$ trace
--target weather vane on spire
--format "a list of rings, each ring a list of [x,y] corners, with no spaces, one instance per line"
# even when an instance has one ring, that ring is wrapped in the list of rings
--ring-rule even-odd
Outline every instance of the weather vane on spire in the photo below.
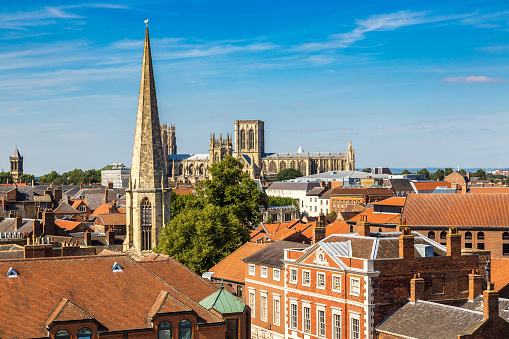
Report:
[[[149,19],[146,19],[144,22],[148,28],[148,23]]]

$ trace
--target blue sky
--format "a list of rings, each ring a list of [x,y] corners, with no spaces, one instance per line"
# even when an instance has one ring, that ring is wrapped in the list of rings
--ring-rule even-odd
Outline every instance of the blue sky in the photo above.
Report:
[[[300,145],[307,151],[345,151],[350,138],[356,151],[357,167],[509,167],[509,6],[507,1],[363,1],[152,1],[117,2],[37,1],[3,4],[0,18],[0,169],[8,169],[8,159],[16,144],[25,158],[25,172],[39,175],[52,171],[98,168],[110,163],[131,162],[145,25],[143,21],[148,17],[161,122],[176,123],[178,151],[182,153],[207,153],[210,133],[232,133],[235,119],[260,119],[266,122],[266,151],[296,151]]]

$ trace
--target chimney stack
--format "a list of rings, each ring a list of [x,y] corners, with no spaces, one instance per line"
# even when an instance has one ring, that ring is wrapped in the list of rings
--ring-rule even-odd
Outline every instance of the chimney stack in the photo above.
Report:
[[[105,190],[105,202],[103,203],[107,204],[108,202],[108,187],[106,187]]]
[[[451,227],[448,234],[447,235],[446,245],[447,249],[447,256],[452,256],[450,257],[456,258],[461,257],[461,234],[459,234],[457,228],[455,227]]]
[[[56,235],[56,226],[54,222],[54,215],[52,211],[53,210],[47,210],[45,211],[44,211],[42,216],[43,224],[43,231],[46,236],[51,235]]]
[[[484,319],[495,318],[499,316],[499,296],[498,291],[494,290],[494,284],[489,282],[487,285],[487,289],[483,293],[483,315]]]
[[[5,197],[2,197],[2,207],[5,212],[6,209],[6,201]]]
[[[22,223],[23,223],[22,219],[20,215],[17,215],[15,218],[15,229],[16,231],[20,229],[22,227]]]
[[[362,215],[360,216],[361,220],[357,222],[356,226],[357,234],[360,236],[370,237],[370,225],[367,221],[367,215]]]
[[[33,221],[33,236],[36,237],[40,237],[42,232],[42,228],[39,219],[38,221],[37,219]]]
[[[415,302],[419,299],[423,300],[424,299],[425,289],[425,283],[424,279],[420,277],[420,274],[415,274],[413,280],[412,278],[410,282],[411,286],[410,291],[410,296],[411,302]]]
[[[414,237],[411,233],[411,231],[409,227],[405,225],[400,225],[400,228],[402,233],[399,237],[399,257],[408,260],[413,260],[414,258]]]
[[[106,240],[109,246],[110,245],[114,245],[115,243],[115,232],[114,228],[110,227],[106,232]]]
[[[482,286],[483,282],[482,280],[482,276],[477,273],[474,269],[471,274],[469,274],[469,294],[468,298],[469,300],[473,300],[482,293]]]
[[[85,231],[84,234],[84,242],[86,246],[91,246],[91,233],[89,231]]]
[[[326,237],[326,228],[324,227],[317,221],[317,223],[315,227],[313,229],[313,239],[312,243],[314,244],[322,240]]]
[[[57,204],[59,203],[62,198],[62,188],[59,186],[55,188],[54,193],[54,203]]]
[[[81,183],[80,186],[80,190],[84,189],[83,188],[83,183]]]

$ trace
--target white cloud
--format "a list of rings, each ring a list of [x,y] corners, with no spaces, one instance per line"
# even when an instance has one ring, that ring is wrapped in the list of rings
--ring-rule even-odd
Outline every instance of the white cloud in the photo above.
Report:
[[[488,77],[486,76],[469,76],[465,77],[448,77],[443,79],[442,81],[447,82],[503,82],[507,81],[505,79]]]

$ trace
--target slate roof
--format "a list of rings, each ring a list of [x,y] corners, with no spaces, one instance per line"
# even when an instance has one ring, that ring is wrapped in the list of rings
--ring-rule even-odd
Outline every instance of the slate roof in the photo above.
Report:
[[[33,225],[34,219],[22,219],[22,226],[17,230],[15,230],[15,218],[5,218],[4,220],[0,221],[0,232],[2,233],[7,232],[7,233],[11,232],[15,232],[28,233],[33,231]]]
[[[283,159],[288,158],[286,159],[301,158],[319,158],[317,157],[324,158],[335,158],[346,157],[347,155],[346,153],[338,152],[282,152],[276,153],[262,153],[262,159]]]
[[[251,255],[262,249],[268,245],[250,242],[247,242],[211,268],[208,271],[213,273],[212,277],[219,279],[224,279],[235,282],[244,283],[245,275],[245,264],[242,259]]]
[[[39,338],[47,336],[46,322],[61,305],[64,298],[91,316],[110,331],[148,329],[152,326],[147,320],[147,316],[163,290],[181,303],[195,311],[197,315],[205,323],[217,323],[223,321],[201,306],[191,298],[177,288],[157,277],[149,270],[125,255],[102,255],[98,256],[43,258],[24,260],[0,260],[0,272],[4,272],[0,282],[0,290],[4,292],[0,302],[2,318],[0,325],[0,337],[5,338]],[[11,266],[18,273],[18,277],[7,277],[6,273]],[[122,268],[122,272],[113,272],[112,267],[116,261]],[[173,267],[169,266],[167,270],[171,271]]]
[[[319,183],[293,182],[274,182],[266,189],[269,190],[303,190],[307,192],[311,190],[311,189],[315,187],[319,187],[320,185]]]
[[[61,200],[59,204],[54,210],[53,212],[57,214],[72,214],[79,213],[79,211],[70,205],[65,201]]]
[[[483,294],[481,294],[473,300],[469,300],[464,303],[461,308],[469,310],[483,312]],[[499,305],[499,316],[508,322],[509,322],[509,299],[499,298],[498,307]]]
[[[429,226],[490,227],[509,227],[509,194],[412,194],[407,197],[402,216],[406,220],[408,225],[421,226]]]
[[[307,196],[321,196],[329,189],[326,187],[315,187],[306,193]]]
[[[309,247],[309,245],[299,243],[283,241],[277,241],[270,244],[264,248],[249,256],[243,259],[244,262],[249,263],[264,265],[281,268],[284,266],[282,261],[284,258],[284,249],[305,249]]]
[[[408,302],[405,305],[398,309],[376,327],[376,331],[384,333],[406,338],[433,339],[439,338],[442,339],[457,339],[459,335],[466,335],[472,333],[483,321],[483,312],[473,311],[461,308],[430,302],[418,300],[416,303]]]
[[[388,179],[390,184],[390,185],[395,192],[414,192],[414,188],[411,184],[410,180],[408,179]]]

